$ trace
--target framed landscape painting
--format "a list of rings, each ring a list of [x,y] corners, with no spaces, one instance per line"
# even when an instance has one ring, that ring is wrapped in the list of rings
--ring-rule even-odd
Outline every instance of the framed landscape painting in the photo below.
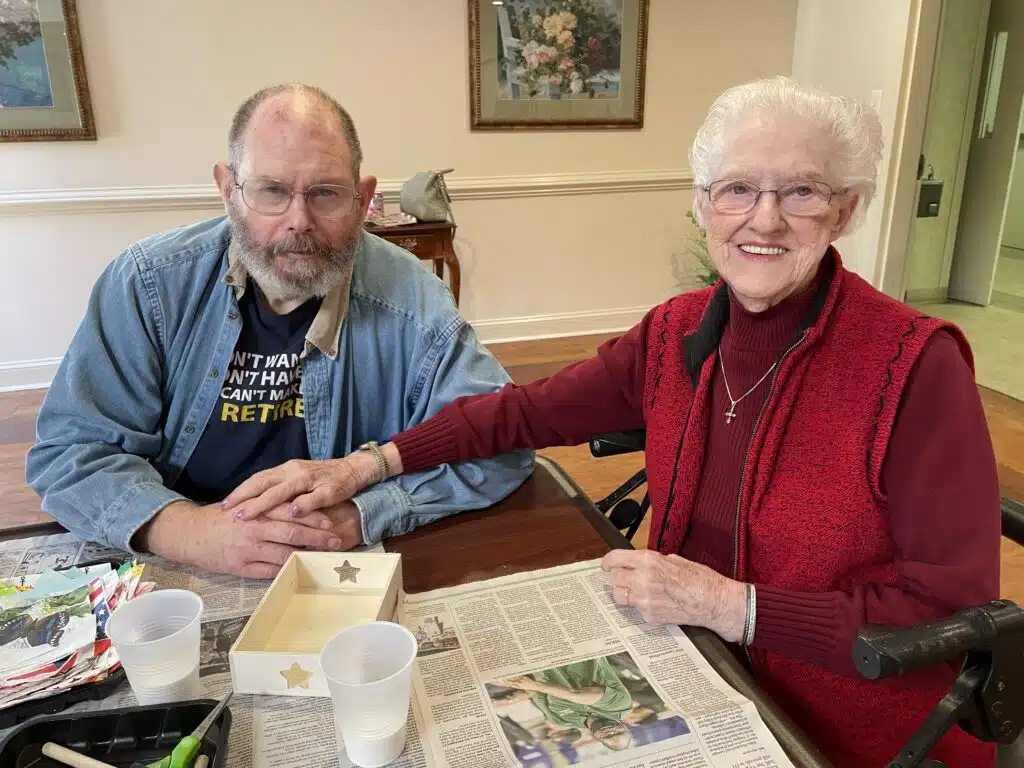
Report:
[[[0,0],[0,141],[95,140],[96,136],[82,54],[75,0]]]
[[[634,129],[643,128],[644,91],[648,6],[647,0],[468,0],[471,130],[546,129]]]

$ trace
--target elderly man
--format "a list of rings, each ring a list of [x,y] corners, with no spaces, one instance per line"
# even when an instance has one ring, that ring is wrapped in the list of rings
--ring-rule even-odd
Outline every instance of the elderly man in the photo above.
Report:
[[[253,521],[240,520],[219,502],[253,473],[273,468],[299,476],[360,449],[383,459],[375,441],[422,421],[459,396],[495,391],[510,380],[458,312],[447,289],[406,252],[364,231],[361,225],[377,181],[360,175],[361,147],[349,114],[321,89],[283,84],[256,92],[236,112],[229,134],[229,162],[215,165],[214,176],[228,214],[136,242],[103,272],[92,292],[86,313],[45,399],[38,418],[38,440],[27,456],[27,480],[43,498],[43,508],[78,536],[132,551],[145,551],[212,570],[254,577],[272,577],[295,548],[341,550],[402,533],[456,511],[489,506],[519,487],[532,469],[532,452],[520,452],[485,461],[456,464],[386,482],[310,518],[293,519],[287,510]]]

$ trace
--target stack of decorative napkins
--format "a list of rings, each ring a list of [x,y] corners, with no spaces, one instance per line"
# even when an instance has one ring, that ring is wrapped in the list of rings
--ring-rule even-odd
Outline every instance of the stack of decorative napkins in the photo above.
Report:
[[[115,569],[106,564],[0,579],[0,710],[31,700],[52,696],[75,687],[102,681],[120,667],[119,659],[105,632],[107,618],[119,604],[151,591],[156,584],[140,581],[144,565],[132,560]]]

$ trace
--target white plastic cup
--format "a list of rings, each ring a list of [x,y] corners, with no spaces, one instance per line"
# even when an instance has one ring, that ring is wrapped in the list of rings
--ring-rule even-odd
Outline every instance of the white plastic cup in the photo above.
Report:
[[[201,620],[204,605],[200,597],[191,591],[178,589],[154,591],[119,605],[107,620],[106,631],[119,657],[139,705],[158,704],[201,698],[202,694],[199,675]]]
[[[340,757],[342,744],[349,760],[361,768],[379,768],[397,759],[405,747],[407,721],[411,697],[412,668],[417,652],[417,642],[412,632],[398,624],[382,620],[358,624],[341,631],[326,643],[320,655],[321,668],[327,681],[332,701]]]

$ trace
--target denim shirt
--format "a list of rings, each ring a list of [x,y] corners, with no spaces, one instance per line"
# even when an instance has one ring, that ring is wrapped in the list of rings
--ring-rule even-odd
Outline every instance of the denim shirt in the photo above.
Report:
[[[103,271],[92,292],[82,321],[48,391],[37,420],[37,440],[26,456],[26,480],[42,498],[42,508],[79,537],[131,551],[133,534],[167,505],[184,498],[171,489],[197,444],[217,402],[241,327],[237,299],[245,284],[243,266],[229,257],[231,229],[223,216],[135,242]],[[483,347],[457,309],[449,291],[408,252],[364,231],[353,270],[344,286],[325,298],[304,345],[301,388],[310,458],[320,460],[344,456],[369,440],[381,441],[432,416],[457,397],[496,391],[510,381],[507,372]],[[372,544],[459,511],[482,508],[497,502],[521,485],[533,469],[533,452],[517,452],[485,460],[448,465],[396,477],[363,490],[353,499],[361,512],[364,542]]]

